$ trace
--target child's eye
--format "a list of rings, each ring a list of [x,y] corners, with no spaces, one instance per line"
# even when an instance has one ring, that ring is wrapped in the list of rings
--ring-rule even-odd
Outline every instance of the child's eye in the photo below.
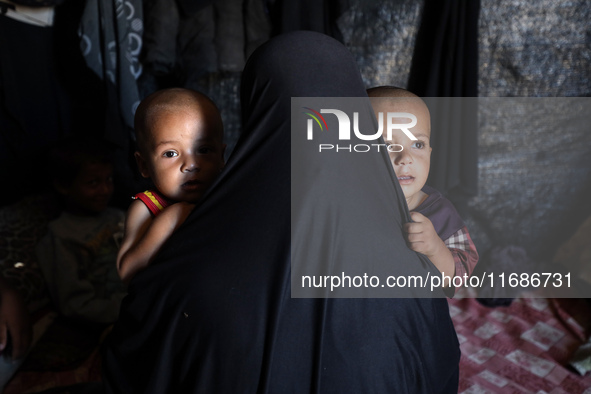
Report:
[[[163,156],[167,158],[170,158],[178,156],[177,152],[173,151],[167,151],[163,153]]]
[[[425,143],[421,141],[417,141],[413,143],[412,147],[418,149],[423,149],[425,147]]]

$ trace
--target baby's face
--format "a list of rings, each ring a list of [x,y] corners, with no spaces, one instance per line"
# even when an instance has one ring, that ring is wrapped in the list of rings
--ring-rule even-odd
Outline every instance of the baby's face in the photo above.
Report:
[[[405,197],[410,206],[417,206],[419,201],[413,201],[421,198],[421,191],[427,180],[430,168],[430,157],[432,148],[430,146],[430,115],[426,106],[420,99],[399,99],[371,98],[376,117],[379,121],[379,112],[383,112],[383,137],[386,144],[391,145],[388,154]],[[387,135],[387,112],[404,112],[414,114],[417,119],[417,124],[408,130],[418,139],[413,141],[400,130],[393,130],[391,140]],[[394,118],[393,123],[401,124],[410,122],[409,118]]]
[[[151,178],[158,190],[167,198],[176,201],[197,202],[214,181],[219,174],[224,165],[224,154],[225,146],[210,119],[205,112],[186,109],[177,108],[173,110],[165,111],[155,117],[147,132],[148,157],[143,157],[140,153],[136,154],[142,176]]]

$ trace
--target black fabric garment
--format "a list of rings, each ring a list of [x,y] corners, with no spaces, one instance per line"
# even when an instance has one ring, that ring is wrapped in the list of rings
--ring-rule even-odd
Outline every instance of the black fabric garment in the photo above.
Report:
[[[349,0],[272,0],[270,8],[273,24],[273,33],[277,34],[300,30],[308,30],[323,33],[337,39],[342,42],[342,35],[338,27],[337,22],[339,17],[349,6]]]
[[[123,301],[120,317],[107,341],[104,357],[104,379],[108,393],[390,393],[456,393],[458,382],[459,347],[445,299],[359,299],[290,298],[290,254],[295,246],[289,239],[306,240],[300,232],[312,218],[295,216],[291,223],[290,106],[292,97],[365,97],[365,90],[354,60],[346,48],[330,37],[312,32],[296,32],[276,37],[256,50],[244,69],[241,91],[244,131],[222,174],[182,226],[169,239],[150,267],[137,275],[130,284],[128,297]],[[373,203],[359,207],[369,213],[382,212],[390,224],[392,247],[367,245],[368,257],[403,249],[401,223],[409,214],[385,155],[369,161],[369,169],[386,178]],[[342,218],[343,234],[348,234],[352,223],[345,210],[351,198],[346,195],[311,196],[325,207],[330,199],[333,213]],[[421,267],[431,262],[407,250],[399,255],[407,265]],[[344,246],[340,230],[324,243],[335,257]],[[318,171],[306,166],[311,175],[310,184],[322,183],[335,174],[332,170]],[[359,174],[343,159],[340,176],[354,185]],[[304,216],[312,203],[299,199],[299,210]],[[332,219],[320,211],[319,222]],[[372,113],[368,102],[362,115]],[[376,228],[387,222],[381,219]],[[367,228],[370,234],[378,230]]]
[[[480,8],[480,0],[425,0],[421,23],[416,40],[408,84],[408,90],[422,97],[478,97],[478,91],[478,19]],[[475,100],[469,101],[453,101],[444,106],[442,101],[437,101],[430,107],[433,132],[431,138],[431,145],[434,149],[431,159],[431,169],[428,183],[445,194],[458,205],[468,197],[476,195],[478,190],[477,178],[478,174],[478,136],[477,105]]]
[[[211,5],[215,1],[211,0],[177,0],[178,5],[182,12],[187,15],[190,15],[197,12],[206,7]]]

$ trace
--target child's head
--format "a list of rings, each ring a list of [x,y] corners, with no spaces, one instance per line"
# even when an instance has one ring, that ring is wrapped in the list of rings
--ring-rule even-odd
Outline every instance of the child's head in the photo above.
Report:
[[[219,111],[213,102],[206,96],[193,90],[174,88],[155,92],[142,101],[135,114],[135,128],[138,150],[135,155],[139,169],[143,177],[150,178],[159,192],[169,199],[176,201],[195,202],[200,199],[221,171],[224,165],[223,125]]]
[[[383,112],[383,137],[386,144],[396,144],[389,149],[390,159],[409,206],[415,208],[422,196],[421,190],[427,181],[430,168],[430,157],[431,153],[430,140],[431,127],[429,110],[423,100],[405,89],[395,87],[385,86],[368,89],[368,95],[371,99],[372,105],[377,119],[379,113]],[[388,112],[404,112],[416,115],[417,123],[410,131],[419,140],[413,141],[400,130],[392,131],[392,140],[387,140],[387,130],[386,125]],[[409,118],[394,118],[394,123],[409,123]]]
[[[107,206],[112,196],[114,190],[113,181],[113,161],[106,146],[98,141],[88,141],[77,139],[72,139],[60,142],[51,152],[50,159],[50,165],[54,188],[64,197],[66,211],[79,215],[93,215],[102,212]]]

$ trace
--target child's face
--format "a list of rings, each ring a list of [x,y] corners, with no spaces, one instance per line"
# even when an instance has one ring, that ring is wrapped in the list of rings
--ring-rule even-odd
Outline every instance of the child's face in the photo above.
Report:
[[[391,162],[405,197],[409,201],[420,196],[420,192],[426,182],[429,174],[431,149],[429,142],[430,138],[430,116],[427,108],[420,99],[390,101],[393,99],[377,98],[372,98],[372,103],[377,119],[379,111],[383,113],[383,137],[386,144],[397,144],[401,146],[390,146],[391,150],[398,151],[402,145],[401,152],[388,152]],[[393,130],[391,140],[387,140],[387,112],[405,112],[413,114],[417,117],[417,124],[408,130],[418,139],[413,141],[400,130]],[[394,123],[407,123],[411,120],[406,118],[394,118]]]
[[[107,163],[91,162],[82,165],[76,177],[70,186],[64,187],[58,186],[58,191],[64,195],[66,199],[67,210],[75,214],[90,215],[99,213],[105,210],[112,196],[114,190],[113,181],[113,166]]]
[[[151,178],[157,190],[169,199],[176,201],[195,202],[200,199],[205,192],[211,185],[220,172],[224,165],[224,155],[225,146],[213,128],[206,113],[202,111],[180,109],[165,111],[157,116],[147,131],[147,157],[136,151],[136,158],[141,172],[144,177]]]

